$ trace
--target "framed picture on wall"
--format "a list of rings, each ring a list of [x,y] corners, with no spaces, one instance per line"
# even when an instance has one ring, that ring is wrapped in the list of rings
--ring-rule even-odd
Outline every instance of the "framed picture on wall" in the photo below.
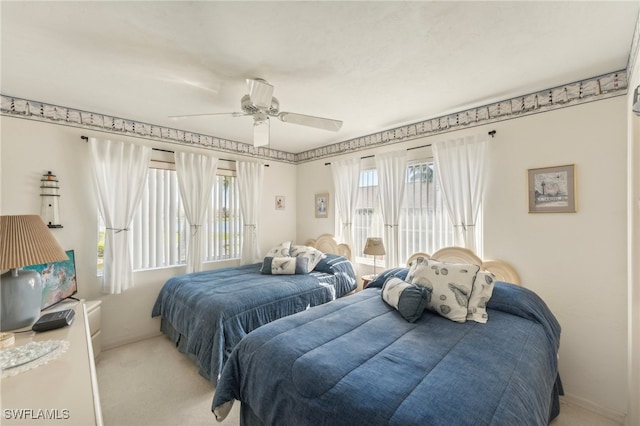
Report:
[[[328,218],[328,211],[329,207],[328,205],[329,193],[320,193],[315,195],[315,218]]]
[[[552,212],[556,212],[560,213],[577,211],[576,194],[575,164],[561,166],[531,169],[528,170],[529,213]]]
[[[283,196],[275,196],[275,209],[278,210],[284,210],[285,208],[285,197]]]

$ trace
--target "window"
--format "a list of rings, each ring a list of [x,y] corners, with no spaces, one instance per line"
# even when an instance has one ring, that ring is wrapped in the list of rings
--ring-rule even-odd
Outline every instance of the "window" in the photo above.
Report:
[[[382,218],[379,209],[379,192],[377,174],[376,169],[369,169],[360,171],[359,186],[355,213],[353,216],[353,228],[354,236],[353,247],[357,260],[361,261],[373,262],[373,256],[363,254],[365,244],[368,237],[384,237]],[[382,264],[384,256],[376,256],[376,262]]]
[[[148,179],[140,204],[136,212],[129,232],[132,255],[132,265],[134,270],[140,270],[172,266],[186,263],[187,237],[190,228],[186,220],[180,195],[176,171],[164,168],[150,168]],[[206,220],[199,232],[206,232],[205,261],[212,261],[239,258],[242,229],[237,180],[233,171],[218,169],[210,204],[207,211]],[[100,220],[98,251],[98,273],[101,275],[104,246],[104,226]]]
[[[441,196],[441,192],[436,180],[433,161],[410,162],[407,168],[407,178],[403,208],[400,215],[399,250],[399,259],[407,259],[411,254],[419,251],[431,253],[442,247],[453,245],[454,239],[453,228]],[[360,184],[354,222],[354,251],[359,261],[372,261],[371,256],[366,256],[362,254],[366,238],[370,236],[384,236],[384,227],[379,209],[377,173],[376,169],[369,169],[360,172]],[[380,262],[382,257],[378,256],[376,260]]]
[[[400,220],[400,259],[406,259],[415,252],[423,252],[432,253],[440,248],[454,244],[454,231],[442,197],[440,188],[435,177],[434,163],[423,161],[408,164],[404,203]]]

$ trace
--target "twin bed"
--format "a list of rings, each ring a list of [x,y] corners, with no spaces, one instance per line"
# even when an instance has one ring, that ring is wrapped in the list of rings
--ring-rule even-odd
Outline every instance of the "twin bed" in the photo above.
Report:
[[[200,374],[216,385],[224,364],[234,348],[249,332],[275,320],[339,298],[356,289],[356,277],[350,260],[351,256],[350,248],[344,244],[338,244],[332,236],[325,234],[298,247],[299,251],[305,247],[313,247],[325,253],[324,257],[307,273],[284,275],[264,274],[262,263],[200,272],[174,277],[166,282],[159,294],[152,311],[152,317],[161,317],[161,331],[171,339],[181,352],[185,353],[197,364]],[[278,247],[274,254],[289,254],[290,246],[284,253],[282,247]]]
[[[545,425],[559,413],[558,395],[562,392],[557,366],[560,326],[543,301],[533,292],[517,285],[519,278],[510,266],[502,262],[484,262],[466,249],[448,248],[429,256],[423,253],[411,257],[411,266],[387,270],[360,292],[273,322],[257,329],[240,341],[228,359],[216,388],[212,409],[218,420],[224,419],[235,400],[241,401],[241,425],[464,425],[468,424],[505,425],[521,424]],[[428,309],[407,317],[407,310],[417,299],[423,303],[425,291],[430,294]],[[409,287],[412,298],[394,299],[389,288],[392,283]],[[423,277],[433,273],[433,284],[409,285],[405,281],[416,283]],[[456,300],[468,303],[461,317],[456,317]],[[463,281],[470,272],[475,278],[472,291]],[[443,291],[435,282],[441,279],[446,283]]]

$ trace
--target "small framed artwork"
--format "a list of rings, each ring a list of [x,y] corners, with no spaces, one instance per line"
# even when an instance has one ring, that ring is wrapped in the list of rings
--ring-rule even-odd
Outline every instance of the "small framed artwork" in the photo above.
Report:
[[[285,208],[285,197],[283,196],[275,196],[275,209],[278,210],[284,210]]]
[[[575,164],[552,167],[528,169],[529,213],[551,212],[560,213],[577,211],[576,196]]]
[[[329,209],[328,203],[329,193],[320,193],[315,195],[315,218],[328,218],[328,207]]]

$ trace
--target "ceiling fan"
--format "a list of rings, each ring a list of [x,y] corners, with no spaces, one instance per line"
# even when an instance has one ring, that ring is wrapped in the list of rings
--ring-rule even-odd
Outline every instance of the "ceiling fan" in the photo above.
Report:
[[[270,117],[274,117],[286,123],[292,123],[336,132],[339,131],[343,121],[295,113],[279,111],[279,101],[273,95],[274,87],[263,79],[256,78],[254,79],[246,79],[248,93],[241,98],[241,112],[215,113],[169,116],[174,119],[199,116],[220,115],[229,115],[235,117],[252,116],[254,121],[253,126],[253,142],[254,146],[263,146],[269,144]]]

